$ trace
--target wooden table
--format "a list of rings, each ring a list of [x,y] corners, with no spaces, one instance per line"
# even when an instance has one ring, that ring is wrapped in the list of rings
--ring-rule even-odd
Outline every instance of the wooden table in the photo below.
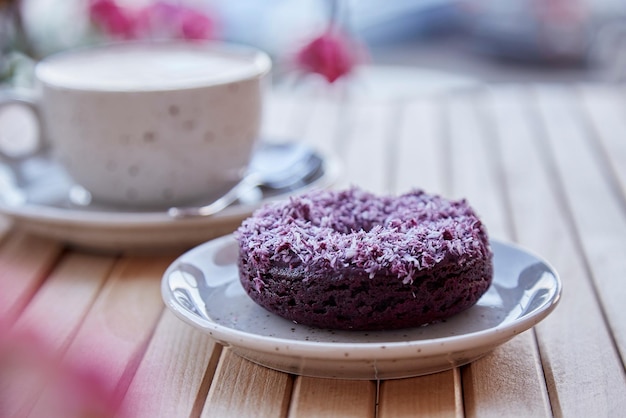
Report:
[[[96,364],[106,393],[118,395],[123,409],[135,417],[283,417],[521,416],[612,417],[626,415],[626,121],[626,90],[618,86],[498,86],[412,98],[376,100],[363,95],[342,97],[328,92],[272,97],[264,130],[271,136],[301,138],[325,151],[337,154],[345,168],[339,187],[355,184],[374,192],[399,193],[417,187],[455,198],[466,197],[479,212],[493,237],[522,244],[549,260],[561,274],[564,288],[561,304],[546,320],[472,364],[434,375],[387,381],[330,380],[295,376],[260,367],[240,358],[175,317],[165,308],[160,295],[161,273],[178,254],[156,255],[101,254],[68,248],[59,242],[13,230],[5,221],[0,249],[0,317],[10,321],[13,331],[28,330],[56,357],[87,367]],[[45,392],[19,389],[0,385],[0,405],[6,416],[48,416],[41,398]]]

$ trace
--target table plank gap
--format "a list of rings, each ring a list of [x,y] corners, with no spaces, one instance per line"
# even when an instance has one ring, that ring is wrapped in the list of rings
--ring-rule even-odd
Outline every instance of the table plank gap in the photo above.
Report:
[[[225,348],[223,351],[201,415],[202,418],[215,417],[220,418],[228,416],[243,418],[283,417],[287,415],[293,384],[291,375],[273,370],[256,364],[244,359],[233,353],[230,348]]]
[[[206,401],[211,386],[212,386],[216,373],[217,368],[224,348],[221,344],[215,341],[215,344],[210,358],[204,373],[201,384],[198,390],[191,414],[190,413],[190,418],[198,418],[200,417]]]
[[[308,417],[332,418],[367,417],[374,418],[375,414],[376,394],[376,385],[375,381],[359,380],[325,379],[302,376],[298,376],[295,380],[289,411],[289,418]]]
[[[623,281],[621,275],[626,268],[626,239],[626,218],[612,190],[606,183],[599,164],[589,146],[589,139],[572,107],[573,95],[557,88],[534,90],[539,107],[547,144],[546,151],[554,163],[555,178],[562,189],[560,197],[564,206],[571,208],[567,213],[568,221],[576,235],[576,240],[585,259],[585,268],[592,280],[594,290],[601,303],[603,314],[611,330],[617,350],[621,357],[624,372],[626,365],[626,312],[623,308],[623,302],[626,298],[626,287],[622,286]]]
[[[495,123],[506,184],[514,223],[516,227],[518,242],[545,257],[557,269],[564,283],[564,294],[559,306],[548,318],[535,327],[538,345],[552,411],[555,416],[606,415],[608,403],[625,395],[618,359],[610,341],[610,336],[596,296],[584,265],[583,256],[567,216],[568,208],[560,195],[561,191],[547,154],[545,137],[533,98],[524,88],[510,87],[491,90],[489,110]],[[581,385],[583,381],[610,381],[609,390],[602,385]],[[581,340],[580,335],[588,336]]]
[[[379,413],[377,418],[427,417],[449,418],[459,418],[463,417],[462,393],[457,388],[460,388],[459,369],[454,369],[447,371],[420,377],[381,381],[380,386]]]

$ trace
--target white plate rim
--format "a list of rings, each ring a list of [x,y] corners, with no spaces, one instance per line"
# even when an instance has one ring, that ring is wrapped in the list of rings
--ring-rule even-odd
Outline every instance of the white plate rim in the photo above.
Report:
[[[546,260],[520,245],[499,240],[491,240],[492,244],[505,246],[527,254],[540,261],[549,269],[554,279],[554,296],[529,314],[491,328],[453,336],[438,338],[385,343],[377,342],[361,342],[351,343],[292,340],[284,338],[252,334],[208,321],[190,313],[175,303],[167,282],[169,273],[175,268],[176,264],[198,252],[203,252],[212,247],[234,242],[232,234],[209,241],[190,250],[176,259],[164,273],[161,287],[163,300],[177,317],[203,331],[224,344],[253,351],[274,354],[279,351],[285,356],[337,360],[347,360],[343,354],[349,350],[350,360],[391,359],[402,358],[406,356],[419,357],[437,356],[446,353],[498,345],[531,328],[542,320],[554,310],[560,301],[562,290],[562,283],[557,271]]]

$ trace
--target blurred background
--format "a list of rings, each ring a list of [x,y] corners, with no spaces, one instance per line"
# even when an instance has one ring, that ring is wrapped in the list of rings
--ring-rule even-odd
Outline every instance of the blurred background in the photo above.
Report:
[[[135,10],[156,3],[161,6],[160,24],[166,25],[170,6],[184,6],[205,16],[204,27],[194,26],[197,35],[255,45],[269,52],[275,59],[279,80],[282,72],[281,65],[298,46],[327,26],[331,15],[343,29],[366,46],[371,64],[406,67],[423,70],[423,74],[470,78],[488,82],[515,82],[519,81],[560,82],[596,81],[612,83],[626,80],[626,0],[395,0],[384,2],[373,0],[301,0],[297,1],[279,0],[176,0],[155,2],[146,0],[116,0],[121,9]],[[0,83],[15,85],[27,84],[30,79],[29,69],[33,61],[56,51],[125,36],[100,27],[94,20],[92,0],[0,0]],[[150,36],[171,36],[172,32],[151,30]]]

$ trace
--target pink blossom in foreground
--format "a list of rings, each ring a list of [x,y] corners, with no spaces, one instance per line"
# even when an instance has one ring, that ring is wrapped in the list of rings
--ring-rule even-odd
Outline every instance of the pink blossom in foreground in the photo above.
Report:
[[[330,30],[325,33],[315,38],[304,46],[297,54],[296,59],[296,66],[303,72],[319,74],[331,83],[351,73],[354,68],[362,59],[362,49],[358,46],[349,38],[339,33]]]
[[[40,401],[44,406],[43,410],[47,412],[54,411],[59,417],[76,418],[110,418],[115,417],[121,400],[107,388],[102,365],[94,364],[78,367],[72,364],[65,364],[58,368],[53,380],[49,383],[48,390]]]
[[[0,417],[9,416],[27,416],[34,418],[62,417],[67,418],[112,418],[118,411],[121,398],[116,394],[112,393],[106,384],[106,365],[97,361],[87,364],[74,364],[71,359],[61,360],[55,350],[33,330],[27,331],[14,331],[7,323],[0,320],[0,394]]]

